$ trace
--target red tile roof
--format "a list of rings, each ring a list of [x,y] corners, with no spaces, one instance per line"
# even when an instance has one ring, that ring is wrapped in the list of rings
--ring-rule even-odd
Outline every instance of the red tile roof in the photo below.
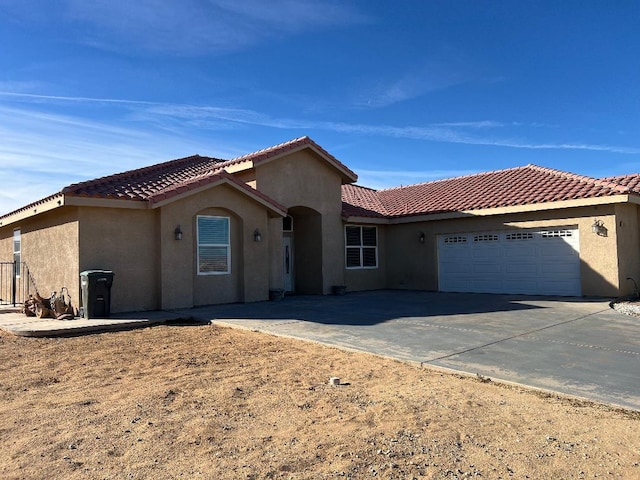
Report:
[[[220,165],[225,162],[219,159],[196,155],[174,160],[151,166],[112,175],[67,186],[60,192],[66,195],[135,200],[146,201],[168,189],[173,189],[191,182],[195,178],[212,175],[221,171]]]
[[[632,190],[636,193],[640,193],[640,174],[631,174],[627,175],[603,178],[602,180],[612,182],[626,187]]]
[[[361,186],[352,184],[342,185],[342,197],[343,207],[342,212],[344,216],[348,217],[353,216],[382,218],[387,216],[388,214],[379,197],[379,192],[375,190]]]
[[[165,196],[169,194],[173,195],[180,192],[203,185],[210,181],[208,177],[214,177],[223,171],[225,167],[247,161],[251,161],[255,164],[285,153],[310,146],[318,151],[347,175],[357,179],[355,174],[311,139],[306,136],[230,160],[225,160],[197,155],[174,160],[147,167],[142,168],[70,185],[64,188],[61,193],[66,195],[146,201]]]
[[[366,192],[347,186],[343,186],[343,214],[347,216],[382,216],[395,217],[475,210],[598,197],[630,193],[630,189],[617,183],[569,173],[533,165],[513,168],[377,191],[370,190]]]

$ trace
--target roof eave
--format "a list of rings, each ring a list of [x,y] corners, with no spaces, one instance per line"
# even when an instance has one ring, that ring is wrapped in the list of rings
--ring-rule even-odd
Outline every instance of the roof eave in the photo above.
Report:
[[[269,213],[273,216],[283,217],[287,215],[287,209],[273,200],[249,186],[236,180],[231,174],[224,172],[211,177],[211,180],[205,184],[179,192],[167,197],[160,195],[151,198],[148,202],[151,208],[155,209],[184,198],[200,193],[204,191],[224,184],[229,186],[248,196],[268,209]]]
[[[24,220],[29,218],[61,207],[67,204],[65,194],[57,193],[19,209],[2,216],[0,216],[0,227],[4,227]]]
[[[611,204],[628,203],[632,203],[640,205],[640,196],[633,194],[621,194],[617,195],[598,197],[594,197],[583,199],[576,199],[511,206],[481,209],[419,214],[390,217],[390,224],[414,223],[419,222],[463,218],[474,216],[487,216],[502,215],[573,208]]]

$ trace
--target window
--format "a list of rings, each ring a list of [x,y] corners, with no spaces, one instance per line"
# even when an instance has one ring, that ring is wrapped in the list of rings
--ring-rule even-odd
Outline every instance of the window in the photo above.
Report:
[[[447,236],[449,237],[445,237],[444,242],[445,243],[467,243],[467,237],[465,236]]]
[[[574,233],[570,230],[550,230],[548,231],[542,231],[540,232],[542,237],[544,238],[563,237],[572,237]]]
[[[286,217],[283,217],[283,232],[293,232],[293,219],[292,217],[287,215]]]
[[[226,274],[230,274],[230,262],[231,258],[230,245],[230,221],[228,217],[205,216],[197,216],[197,222],[198,256],[197,260],[198,264],[198,274],[205,275]]]
[[[21,272],[21,229],[16,229],[13,233],[13,257],[15,268],[15,276],[20,278]]]
[[[475,235],[474,238],[474,242],[494,242],[499,241],[499,236],[494,234],[486,234],[482,235]]]
[[[346,252],[346,268],[377,268],[377,261],[378,257],[377,246],[377,227],[355,226],[345,226]]]
[[[514,233],[506,234],[505,238],[510,241],[517,240],[530,240],[534,238],[534,237],[533,233],[525,232],[516,232],[518,233]]]

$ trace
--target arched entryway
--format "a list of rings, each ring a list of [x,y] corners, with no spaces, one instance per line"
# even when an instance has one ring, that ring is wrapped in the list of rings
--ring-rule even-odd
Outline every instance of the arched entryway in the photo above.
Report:
[[[283,220],[283,258],[284,282],[286,291],[304,294],[323,294],[322,255],[322,217],[320,213],[313,209],[307,207],[297,206],[288,209],[289,217]]]

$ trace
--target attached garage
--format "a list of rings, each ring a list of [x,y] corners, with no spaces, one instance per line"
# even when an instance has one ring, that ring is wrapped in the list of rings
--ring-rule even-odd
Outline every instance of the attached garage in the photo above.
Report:
[[[447,292],[501,293],[545,295],[576,296],[581,295],[580,261],[579,250],[579,235],[577,227],[463,233],[440,235],[438,239],[438,265],[439,291]]]

